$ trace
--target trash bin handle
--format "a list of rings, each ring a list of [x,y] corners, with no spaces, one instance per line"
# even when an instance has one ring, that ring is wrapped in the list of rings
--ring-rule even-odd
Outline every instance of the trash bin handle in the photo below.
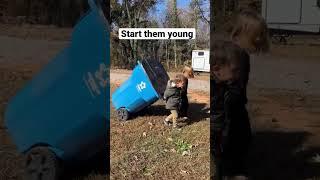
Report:
[[[88,0],[88,4],[89,4],[91,10],[96,11],[100,13],[101,12],[103,12],[102,6],[103,2],[103,0]],[[103,16],[105,17],[104,14]]]
[[[88,3],[91,9],[93,10],[97,10],[98,8],[96,4],[95,0],[88,0]]]
[[[97,13],[104,18],[106,22],[105,23],[108,28],[108,29],[110,32],[109,28],[110,28],[109,26],[108,19],[105,15],[105,13],[108,14],[106,13],[110,13],[108,12],[104,12],[107,11],[103,8],[105,4],[102,4],[106,1],[102,0],[88,0],[88,3],[90,7],[91,11],[99,12]]]
[[[149,67],[155,77],[157,77],[156,73],[154,72],[149,63],[146,63]],[[146,61],[146,60],[145,59],[145,61]]]

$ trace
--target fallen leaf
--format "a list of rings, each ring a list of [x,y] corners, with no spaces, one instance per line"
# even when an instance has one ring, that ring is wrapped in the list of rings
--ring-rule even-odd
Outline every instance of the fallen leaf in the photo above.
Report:
[[[138,157],[136,156],[134,156],[135,160],[138,161]]]
[[[188,172],[184,170],[181,170],[181,173],[186,174],[188,174]]]

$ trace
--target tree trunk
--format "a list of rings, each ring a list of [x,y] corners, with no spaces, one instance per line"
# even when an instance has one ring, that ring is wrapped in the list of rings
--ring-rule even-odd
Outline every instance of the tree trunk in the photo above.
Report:
[[[168,51],[168,42],[166,42],[166,56],[167,68],[170,69],[170,65]]]
[[[175,64],[175,68],[177,68],[177,63],[178,65],[177,60],[177,51],[176,40],[174,40],[174,58]]]
[[[178,18],[177,9],[177,0],[173,0],[173,8],[174,16],[173,14],[174,18],[173,16],[174,20],[174,28],[177,28],[177,16]],[[177,68],[177,49],[176,40],[174,40],[174,54],[175,68]]]
[[[211,31],[221,30],[222,26],[224,22],[225,14],[225,9],[224,4],[225,6],[224,0],[210,0],[211,7],[211,11],[210,15],[213,20],[211,24],[213,25]]]
[[[198,7],[198,3],[196,1],[198,0],[194,0],[194,12],[193,10],[194,15],[193,13],[194,19],[194,27],[197,32],[199,17],[199,8],[201,7]],[[194,49],[197,49],[197,41],[195,38],[194,43]]]

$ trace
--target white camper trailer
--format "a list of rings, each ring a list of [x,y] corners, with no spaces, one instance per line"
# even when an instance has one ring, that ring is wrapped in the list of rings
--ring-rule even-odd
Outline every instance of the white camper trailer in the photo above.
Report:
[[[315,33],[319,33],[320,29],[320,0],[262,0],[262,15],[265,19],[270,29],[278,30],[293,31],[308,32]]]
[[[209,52],[209,51],[210,50],[193,50],[192,53],[192,67],[195,72],[210,72]]]

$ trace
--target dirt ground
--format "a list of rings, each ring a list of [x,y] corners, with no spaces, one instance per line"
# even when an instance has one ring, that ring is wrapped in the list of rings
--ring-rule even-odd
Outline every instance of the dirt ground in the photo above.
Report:
[[[254,141],[252,145],[249,164],[250,174],[254,180],[285,180],[320,179],[320,85],[319,81],[320,57],[320,47],[316,45],[309,45],[299,39],[299,43],[286,45],[274,45],[270,54],[252,57],[251,66],[252,70],[249,87],[249,102],[248,107],[254,134]],[[190,81],[191,112],[190,110],[191,123],[186,125],[181,131],[173,131],[162,125],[162,120],[167,114],[162,102],[157,102],[142,114],[125,123],[119,123],[115,117],[114,109],[111,110],[111,172],[113,179],[174,179],[209,179],[209,123],[204,109],[207,105],[209,96],[204,95],[209,91],[206,77]],[[41,27],[24,27],[23,31],[17,27],[0,26],[0,125],[0,178],[16,180],[21,170],[19,166],[20,158],[16,152],[14,144],[10,140],[3,123],[3,113],[10,98],[38,71],[60,50],[68,44],[70,30]],[[77,179],[104,179],[103,175],[93,174]],[[112,71],[113,74],[126,78],[131,72],[122,72]],[[113,91],[115,86],[111,86]]]

